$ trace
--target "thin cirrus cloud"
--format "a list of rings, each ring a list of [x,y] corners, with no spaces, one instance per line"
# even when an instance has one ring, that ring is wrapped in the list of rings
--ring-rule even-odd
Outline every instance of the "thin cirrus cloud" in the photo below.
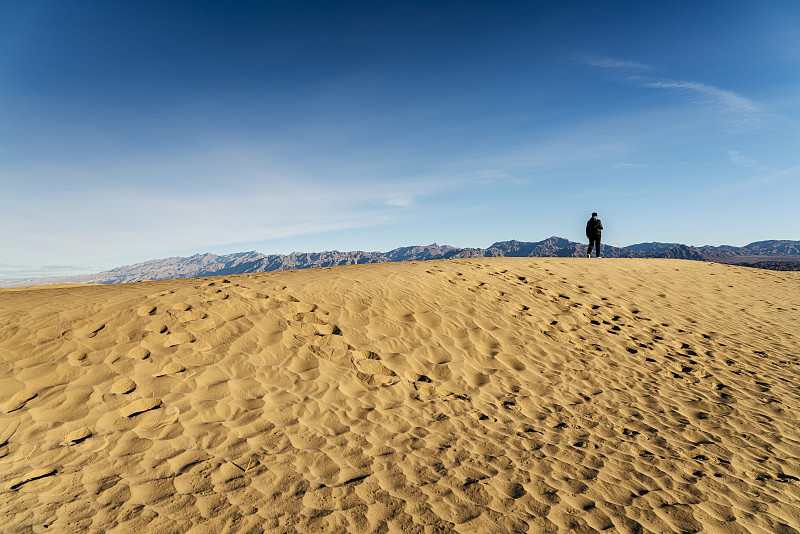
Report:
[[[734,164],[738,166],[746,167],[751,168],[755,168],[759,167],[759,161],[752,159],[748,158],[740,153],[739,151],[729,151],[728,153],[729,161]]]
[[[761,172],[760,167],[754,167],[756,172],[750,177],[744,180],[733,183],[725,189],[727,192],[732,193],[756,189],[771,183],[793,179],[800,177],[800,165],[796,165],[791,167],[770,172]]]
[[[267,164],[230,166],[228,185],[221,189],[202,173],[202,166],[216,168],[217,158],[211,155],[187,166],[200,178],[190,187],[171,184],[165,178],[163,187],[136,187],[130,183],[92,192],[89,187],[74,186],[71,190],[51,189],[40,193],[37,215],[30,221],[31,209],[22,202],[0,213],[0,238],[12,248],[32,247],[41,253],[35,258],[43,263],[52,255],[74,262],[90,256],[96,243],[105,243],[104,252],[110,257],[140,257],[169,254],[179,242],[181,248],[215,247],[379,226],[404,217],[419,199],[451,192],[467,186],[469,179],[451,175],[443,177],[423,175],[410,179],[384,181],[363,179],[343,180],[337,175],[327,178],[310,178],[290,172],[270,169]],[[0,277],[20,276],[32,268],[0,266]],[[145,164],[134,169],[133,175],[153,175],[158,169]],[[63,174],[64,183],[79,184],[77,171]],[[168,158],[159,163],[169,169],[181,166]],[[94,271],[114,266],[97,259]],[[118,170],[119,176],[128,177],[127,170],[112,165],[109,171]],[[72,237],[65,239],[54,233],[54,227]]]
[[[622,60],[614,58],[599,58],[595,57],[584,60],[587,65],[627,75],[625,80],[643,88],[673,90],[682,92],[700,100],[718,105],[727,111],[752,115],[761,112],[760,108],[751,100],[732,91],[696,81],[659,79],[641,74],[642,71],[651,71],[655,69],[651,66],[632,61]]]
[[[646,166],[642,164],[638,164],[622,162],[615,165],[615,168],[641,168]]]
[[[754,103],[745,97],[734,92],[698,82],[682,81],[658,81],[641,84],[644,87],[662,89],[673,89],[690,92],[700,96],[704,99],[714,102],[733,112],[756,113],[760,110]]]
[[[631,61],[622,60],[611,58],[604,58],[590,57],[585,59],[586,63],[591,66],[603,69],[613,69],[644,70],[652,70],[651,66]]]
[[[412,205],[414,201],[413,196],[400,194],[401,195],[393,195],[386,201],[386,205],[404,207]]]

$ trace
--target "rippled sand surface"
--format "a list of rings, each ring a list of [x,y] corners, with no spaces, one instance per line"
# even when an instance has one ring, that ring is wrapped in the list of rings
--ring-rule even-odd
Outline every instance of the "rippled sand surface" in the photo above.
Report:
[[[799,532],[800,509],[800,273],[767,271],[679,260],[480,258],[463,260],[368,265],[105,286],[66,286],[0,291],[0,516],[3,532],[721,532]]]

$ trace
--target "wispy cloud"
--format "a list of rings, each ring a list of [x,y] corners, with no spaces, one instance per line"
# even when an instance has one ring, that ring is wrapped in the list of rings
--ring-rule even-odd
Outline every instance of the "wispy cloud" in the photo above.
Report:
[[[728,157],[732,164],[739,166],[751,168],[755,168],[759,167],[759,161],[748,158],[743,155],[738,151],[728,151]]]
[[[736,112],[753,113],[760,112],[760,109],[750,100],[745,97],[734,92],[703,83],[677,80],[679,81],[654,81],[641,84],[642,87],[662,89],[675,89],[688,92],[699,96],[706,100],[720,105],[730,111]]]
[[[88,270],[69,266],[48,271],[31,265],[60,262],[91,264],[90,273],[122,263],[174,254],[176,249],[204,251],[237,243],[254,243],[378,226],[419,215],[412,207],[423,197],[437,198],[470,185],[472,176],[457,169],[428,169],[408,177],[372,178],[382,170],[368,162],[354,173],[352,166],[315,173],[284,169],[242,148],[241,157],[232,157],[224,146],[217,153],[210,149],[204,156],[164,158],[158,164],[144,163],[127,165],[111,164],[90,174],[87,183],[80,184],[87,176],[83,168],[65,166],[56,177],[71,188],[43,187],[39,182],[24,177],[44,175],[53,179],[46,171],[8,174],[17,189],[15,194],[20,200],[0,213],[0,250],[15,251],[13,262],[25,265],[0,265],[0,278],[79,273]],[[139,177],[165,176],[161,184],[141,181]],[[195,179],[168,180],[172,171]],[[225,175],[224,186],[213,174]]]
[[[624,83],[632,84],[642,88],[672,90],[688,95],[691,99],[715,105],[728,113],[736,114],[735,125],[744,128],[760,127],[762,110],[753,101],[742,95],[730,90],[701,82],[677,79],[667,79],[661,78],[649,72],[656,70],[648,65],[636,62],[614,58],[590,57],[584,60],[585,64],[614,74]]]
[[[397,194],[392,196],[386,201],[386,205],[393,206],[404,207],[409,206],[413,204],[414,200],[413,196],[409,195],[401,194]]]
[[[624,161],[623,163],[619,163],[615,165],[615,168],[641,168],[646,166],[642,164],[625,163]]]
[[[589,66],[601,69],[616,70],[639,71],[648,71],[653,69],[652,66],[633,61],[607,57],[603,57],[592,55],[582,56],[581,61],[585,64]]]
[[[698,197],[713,198],[719,203],[720,194],[731,195],[737,195],[747,191],[758,190],[764,190],[773,183],[791,180],[796,181],[800,176],[800,165],[793,166],[780,169],[770,169],[760,166],[752,167],[752,171],[747,178],[739,180],[732,180],[728,183],[722,186],[709,189],[698,195]]]

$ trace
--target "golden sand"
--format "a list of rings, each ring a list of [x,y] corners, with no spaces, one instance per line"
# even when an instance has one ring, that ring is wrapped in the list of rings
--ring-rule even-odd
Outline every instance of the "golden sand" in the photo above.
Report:
[[[0,530],[4,532],[567,532],[798,532],[800,519],[800,274],[676,260],[481,258],[462,260],[369,265],[116,285],[0,290]]]

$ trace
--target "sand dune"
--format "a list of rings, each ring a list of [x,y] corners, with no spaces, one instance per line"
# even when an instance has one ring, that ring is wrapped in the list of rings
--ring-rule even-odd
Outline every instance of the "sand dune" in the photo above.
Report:
[[[479,258],[464,260],[369,265],[117,285],[0,290],[0,514],[3,532],[592,532],[799,532],[800,520],[800,274],[673,260]]]

